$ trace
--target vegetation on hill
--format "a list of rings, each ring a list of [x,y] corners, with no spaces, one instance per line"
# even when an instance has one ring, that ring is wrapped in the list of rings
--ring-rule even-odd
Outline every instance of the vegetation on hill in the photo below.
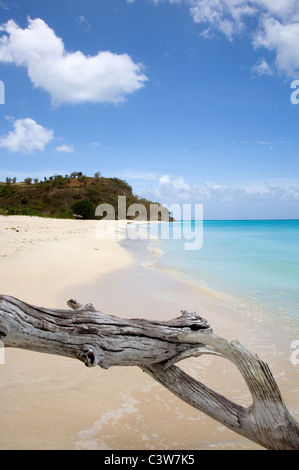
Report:
[[[70,175],[55,175],[43,180],[27,178],[21,183],[16,182],[16,178],[6,178],[5,182],[0,183],[0,215],[27,215],[66,218],[75,218],[79,216],[83,218],[94,219],[96,207],[101,204],[109,204],[114,207],[116,219],[118,217],[118,196],[125,196],[127,208],[133,204],[141,204],[145,207],[149,218],[151,201],[139,197],[133,194],[132,188],[127,182],[117,178],[110,178],[102,177],[98,171],[93,177],[89,177],[79,172],[75,172]]]

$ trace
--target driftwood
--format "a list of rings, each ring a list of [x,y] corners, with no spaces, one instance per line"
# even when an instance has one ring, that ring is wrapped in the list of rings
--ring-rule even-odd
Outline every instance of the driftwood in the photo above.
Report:
[[[299,449],[299,425],[287,410],[278,387],[267,364],[247,350],[237,341],[229,342],[215,335],[206,321],[195,313],[181,312],[180,316],[170,321],[150,321],[142,319],[123,319],[99,312],[90,304],[83,306],[72,299],[67,303],[72,310],[58,310],[36,307],[9,296],[0,295],[0,338],[5,347],[21,348],[79,359],[89,367],[100,366],[105,369],[114,365],[121,366],[139,366],[161,384],[190,405],[198,409],[237,433],[268,449],[283,450]],[[252,405],[246,408],[238,405],[194,379],[174,364],[185,358],[203,354],[212,354],[224,357],[236,365],[246,382],[252,397]]]

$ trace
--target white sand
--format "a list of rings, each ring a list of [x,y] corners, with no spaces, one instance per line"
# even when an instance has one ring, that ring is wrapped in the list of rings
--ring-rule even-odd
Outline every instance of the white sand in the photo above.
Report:
[[[144,247],[144,242],[100,239],[95,235],[98,222],[45,219],[33,217],[0,217],[0,263],[0,292],[43,307],[67,308],[66,301],[72,297],[83,303],[92,302],[99,310],[122,317],[170,319],[178,315],[181,309],[195,310],[208,319],[216,333],[228,339],[237,339],[268,362],[279,383],[287,404],[297,418],[299,405],[297,395],[298,371],[289,361],[288,339],[283,339],[279,331],[272,329],[270,333],[256,311],[253,317],[229,298],[182,282],[169,274],[149,267],[152,255]],[[257,445],[237,435],[175,397],[136,367],[112,368],[106,371],[99,368],[87,369],[81,362],[61,357],[7,348],[5,352],[5,364],[0,365],[0,449],[260,449]],[[208,385],[243,405],[250,405],[250,398],[242,377],[223,359],[208,357],[186,361],[181,366]],[[123,233],[124,224],[120,224],[118,233]]]
[[[127,267],[132,263],[132,258],[126,251],[122,249],[117,241],[117,236],[113,239],[101,239],[97,237],[98,221],[91,221],[61,220],[35,217],[13,216],[8,217],[0,216],[0,231],[1,241],[0,250],[1,272],[1,290],[8,295],[13,295],[29,301],[50,305],[56,309],[57,295],[60,290],[78,283],[87,283],[101,274],[105,274],[116,269]],[[119,222],[119,232],[123,229],[123,223]]]

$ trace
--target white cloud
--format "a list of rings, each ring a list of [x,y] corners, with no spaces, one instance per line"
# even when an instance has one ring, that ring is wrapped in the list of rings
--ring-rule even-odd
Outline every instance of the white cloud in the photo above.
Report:
[[[206,22],[212,27],[227,34],[229,37],[233,34],[239,33],[245,26],[247,17],[256,17],[258,21],[264,15],[277,18],[277,19],[291,23],[299,20],[298,0],[185,0],[186,4],[190,5],[190,12],[195,22],[199,23]]]
[[[163,175],[159,180],[157,186],[148,191],[147,197],[157,199],[163,204],[170,206],[176,204],[203,204],[204,208],[205,217],[218,218],[231,218],[274,217],[283,218],[288,217],[293,218],[298,216],[299,188],[299,180],[289,181],[275,181],[261,182],[236,186],[222,185],[212,182],[206,182],[202,184],[188,184],[183,177],[172,177],[168,175]]]
[[[221,31],[231,40],[234,34],[238,34],[246,28],[246,21],[249,16],[254,17],[258,25],[253,34],[253,45],[256,49],[262,47],[275,53],[275,64],[278,70],[284,73],[288,76],[294,76],[299,69],[299,52],[298,48],[299,38],[299,0],[255,0],[251,1],[243,0],[190,0],[193,5],[191,9],[194,21],[208,23],[210,28]],[[263,58],[252,70],[259,74],[266,74],[271,75],[274,71]]]
[[[64,145],[58,146],[56,147],[55,151],[58,152],[73,153],[74,150],[73,145],[66,144],[62,144]]]
[[[36,151],[43,151],[48,143],[54,138],[54,131],[46,128],[36,123],[36,121],[30,118],[25,118],[23,119],[19,119],[14,122],[14,130],[12,131],[6,136],[0,138],[0,147],[5,148],[11,152],[19,152],[27,154],[33,153]]]
[[[192,195],[193,190],[191,186],[186,183],[183,177],[181,176],[173,178],[168,175],[164,175],[158,180],[158,185],[155,191],[157,198],[169,203],[172,201],[175,202],[180,202],[189,200]]]
[[[63,103],[82,103],[89,102],[102,103],[107,102],[116,104],[124,101],[126,96],[141,88],[148,78],[142,73],[142,66],[133,62],[130,56],[126,54],[117,55],[109,51],[101,51],[95,56],[86,56],[81,51],[71,52],[66,51],[62,39],[56,36],[55,32],[41,19],[33,19],[28,18],[28,28],[22,29],[12,20],[1,26],[0,30],[4,33],[0,40],[0,62],[23,66],[27,68],[28,75],[34,86],[42,89],[50,94],[53,105],[57,106]]]
[[[264,48],[275,53],[274,66],[288,76],[294,76],[299,70],[299,0],[182,0],[190,9],[190,13],[195,23],[201,24],[206,28],[200,34],[207,39],[214,36],[215,32],[221,32],[231,41],[236,35],[247,34],[255,48]],[[260,75],[273,73],[273,68],[262,58],[251,70]],[[250,22],[250,31],[248,19],[255,20]],[[159,0],[153,0],[154,3],[159,3]],[[174,0],[168,0],[171,4]]]
[[[272,67],[267,63],[267,61],[263,58],[259,60],[257,64],[252,67],[251,70],[254,76],[255,75],[261,76],[264,75],[269,75],[269,76],[273,75],[273,71]]]
[[[191,7],[190,11],[194,21],[197,23],[207,23],[211,29],[220,31],[226,35],[230,40],[233,35],[238,33],[243,30],[244,26],[243,18],[246,17],[255,15],[257,11],[255,5],[256,2],[250,2],[242,0],[191,0],[186,3],[191,3]]]
[[[168,175],[163,175],[159,180],[157,189],[156,190],[156,196],[160,199],[168,203],[171,201],[175,202],[179,202],[188,201],[191,197],[193,191],[192,187],[188,185],[185,181],[183,177],[179,176],[179,177],[172,178]]]
[[[253,43],[256,48],[263,47],[276,53],[275,63],[278,69],[289,76],[295,76],[297,71],[299,70],[299,51],[298,47],[299,41],[299,22],[289,23],[282,23],[278,20],[274,18],[264,18],[260,29],[255,35]]]
[[[287,20],[293,19],[293,21],[298,21],[299,17],[298,0],[255,0],[256,5],[264,9],[268,14],[276,16],[282,20]]]

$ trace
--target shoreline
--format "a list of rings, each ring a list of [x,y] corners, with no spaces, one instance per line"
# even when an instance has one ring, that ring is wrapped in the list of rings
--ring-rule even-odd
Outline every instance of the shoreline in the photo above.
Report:
[[[93,303],[96,309],[119,317],[172,319],[183,309],[195,311],[208,320],[215,333],[229,340],[236,339],[267,362],[278,382],[288,407],[298,420],[299,404],[296,398],[296,378],[298,381],[298,368],[286,363],[286,352],[278,355],[275,347],[276,333],[264,331],[262,324],[252,324],[252,319],[240,314],[240,307],[202,290],[198,286],[185,283],[168,273],[150,266],[156,254],[150,252],[144,240],[100,240],[95,237],[94,223],[81,225],[83,221],[56,221],[12,216],[4,221],[11,227],[3,227],[4,219],[0,217],[1,234],[7,234],[2,240],[7,255],[2,257],[1,292],[44,307],[67,308],[66,303],[69,298],[75,298],[81,303]],[[115,450],[136,449],[261,449],[261,447],[234,433],[175,397],[138,368],[86,369],[79,361],[21,350],[11,349],[6,351],[6,364],[0,365],[1,383],[1,413],[0,449],[111,449]],[[181,362],[182,367],[207,385],[239,403],[251,404],[249,394],[241,376],[224,359],[205,357]],[[20,233],[24,241],[20,244]]]

